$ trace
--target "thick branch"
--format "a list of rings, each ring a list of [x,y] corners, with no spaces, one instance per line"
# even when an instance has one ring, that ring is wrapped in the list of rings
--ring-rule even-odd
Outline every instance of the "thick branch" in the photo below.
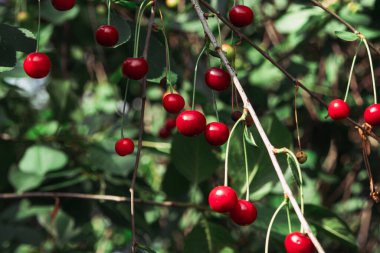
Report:
[[[268,138],[250,102],[237,77],[234,70],[231,66],[223,52],[215,37],[212,33],[204,16],[204,14],[199,5],[198,0],[191,0],[194,8],[203,26],[205,32],[209,38],[211,42],[215,48],[223,63],[226,67],[233,80],[235,86],[239,93],[244,104],[244,107],[247,108],[253,119],[256,127],[262,139],[267,150],[284,192],[288,197],[292,205],[301,224],[305,231],[309,236],[319,253],[323,253],[325,252],[322,247],[318,240],[312,232],[308,223],[304,217],[292,192],[289,186],[286,181],[285,177],[282,171],[275,155],[273,151],[273,147]]]
[[[204,0],[199,0],[200,3],[213,13],[226,25],[243,40],[249,44],[255,49],[276,67],[290,80],[297,86],[301,88],[311,96],[315,100],[325,107],[327,108],[328,106],[319,96],[309,89],[300,81],[291,74],[283,67],[278,63],[266,52],[258,46],[251,40],[242,32],[234,26],[224,17],[215,9],[208,3]],[[365,129],[357,122],[350,118],[347,118],[346,121],[359,128],[363,130],[367,135],[372,137],[378,141],[380,141],[380,137],[373,133]]]

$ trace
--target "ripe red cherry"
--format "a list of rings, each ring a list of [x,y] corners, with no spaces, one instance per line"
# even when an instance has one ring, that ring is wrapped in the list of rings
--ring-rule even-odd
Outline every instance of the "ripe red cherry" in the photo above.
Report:
[[[234,26],[241,27],[247,26],[253,22],[254,14],[251,8],[248,7],[244,5],[236,5],[230,10],[229,14],[229,18],[231,22]]]
[[[349,114],[350,110],[348,105],[347,104],[347,103],[340,99],[334,99],[336,100],[332,100],[328,106],[328,113],[331,118],[335,120],[338,120],[347,118]]]
[[[257,210],[254,205],[250,202],[242,199],[239,199],[236,206],[235,207],[230,213],[230,218],[237,224],[242,226],[251,224],[256,220],[257,216]]]
[[[51,66],[51,62],[49,58],[46,54],[37,52],[33,52],[35,53],[31,53],[25,58],[23,66],[24,70],[28,76],[32,77],[33,78],[42,78],[48,75],[50,71]]]
[[[114,26],[108,25],[101,25],[96,31],[96,39],[97,43],[103,46],[107,47],[111,47],[116,45],[119,39],[119,34],[117,30]]]
[[[182,96],[178,94],[172,93],[170,93],[163,97],[162,102],[163,106],[167,112],[172,113],[176,113],[180,112],[183,108],[185,104],[185,102]]]
[[[218,186],[214,188],[213,188],[209,195],[208,199],[210,207],[215,211],[217,212],[224,213],[229,212],[234,209],[238,202],[238,199],[236,193],[231,187],[225,186]]]
[[[134,145],[133,141],[129,138],[122,138],[124,139],[119,139],[115,144],[115,150],[117,154],[121,156],[125,156],[129,154],[133,153],[134,149]]]
[[[167,139],[170,135],[171,134],[170,130],[165,127],[164,127],[160,129],[159,133],[159,137],[163,139]]]
[[[123,62],[122,69],[123,74],[129,78],[134,80],[138,80],[142,78],[147,74],[148,70],[148,65],[147,61],[143,58],[133,58],[129,57]]]
[[[314,246],[312,242],[308,236],[299,232],[294,232],[287,235],[284,242],[286,251],[288,253],[313,253],[315,250]]]
[[[169,130],[169,131],[173,130],[176,126],[176,120],[172,118],[168,118],[165,123],[165,128]]]
[[[209,68],[205,75],[205,81],[208,86],[212,89],[218,91],[222,91],[228,88],[230,84],[231,80],[231,78],[228,72],[227,72],[222,69],[215,67]]]
[[[66,11],[72,9],[76,3],[76,0],[52,0],[51,2],[53,6],[56,10],[62,11]]]
[[[197,111],[193,110],[188,110],[179,114],[176,120],[176,124],[178,131],[182,134],[186,136],[193,136],[198,135],[203,132],[206,126],[206,120],[203,114]]]
[[[224,144],[228,139],[229,135],[229,131],[228,127],[224,124],[219,122],[212,122],[207,125],[204,132],[205,138],[208,143],[215,146],[219,146]]]
[[[364,118],[365,122],[373,126],[375,126],[380,125],[380,104],[373,104],[371,105],[365,109],[364,116]]]

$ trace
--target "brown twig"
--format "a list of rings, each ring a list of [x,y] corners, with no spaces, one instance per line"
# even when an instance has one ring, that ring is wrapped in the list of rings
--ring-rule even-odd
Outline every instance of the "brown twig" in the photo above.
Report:
[[[298,86],[308,93],[311,97],[322,105],[326,108],[328,107],[328,104],[321,99],[318,95],[309,89],[300,81],[291,74],[282,66],[276,61],[266,52],[258,46],[251,40],[242,32],[234,26],[224,17],[215,9],[208,3],[204,0],[199,0],[200,3],[213,13],[226,25],[236,34],[243,40],[249,44],[261,54],[265,58],[269,61],[276,67],[290,80],[294,83],[294,85]],[[366,131],[362,126],[351,118],[347,118],[346,120],[353,125],[360,128],[364,131]],[[366,132],[366,133],[378,141],[380,141],[380,137],[372,132]]]
[[[142,145],[142,141],[144,130],[144,122],[145,108],[146,96],[147,78],[146,75],[142,81],[141,101],[140,122],[138,137],[138,144],[135,163],[133,172],[131,185],[129,189],[130,193],[131,213],[131,218],[132,240],[132,248],[131,246],[132,253],[136,252],[137,241],[136,236],[136,231],[134,209],[134,205],[135,201],[134,196],[134,192],[137,175],[140,160]],[[147,32],[144,49],[143,54],[144,59],[147,59],[150,43],[150,39],[155,16],[155,8],[154,3],[151,7],[151,13],[150,18],[148,24]]]
[[[130,198],[122,196],[110,195],[86,194],[80,193],[58,192],[27,192],[25,193],[0,193],[0,199],[15,199],[38,198],[51,198],[55,199],[60,198],[80,199],[89,200],[109,201],[118,202],[130,202]],[[134,199],[134,202],[137,203],[148,205],[164,207],[192,208],[197,210],[206,211],[210,209],[205,206],[198,205],[190,203],[177,202],[173,201],[166,201],[160,202],[149,200],[138,199]]]
[[[330,10],[324,6],[319,2],[315,0],[311,0],[312,4],[322,9],[334,18],[344,25],[350,30],[354,33],[358,34],[362,34],[354,28],[354,27],[344,20],[338,15]],[[371,49],[379,55],[380,55],[380,50],[374,46],[375,45],[367,40],[367,42]]]

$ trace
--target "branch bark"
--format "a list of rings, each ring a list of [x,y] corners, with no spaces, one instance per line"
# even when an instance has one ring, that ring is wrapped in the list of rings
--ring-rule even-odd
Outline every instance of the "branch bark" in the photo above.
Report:
[[[222,51],[220,46],[217,41],[215,37],[211,31],[205,18],[204,13],[200,7],[198,0],[191,0],[194,8],[202,25],[205,32],[232,78],[234,84],[237,89],[246,109],[248,110],[252,117],[256,127],[262,139],[267,150],[284,192],[288,197],[291,203],[302,226],[312,241],[314,245],[319,253],[323,253],[325,252],[318,240],[314,235],[311,230],[309,225],[302,213],[300,208],[289,186],[286,181],[285,177],[282,171],[275,155],[273,151],[273,147],[268,138],[253,108],[243,88],[238,79],[234,70]]]

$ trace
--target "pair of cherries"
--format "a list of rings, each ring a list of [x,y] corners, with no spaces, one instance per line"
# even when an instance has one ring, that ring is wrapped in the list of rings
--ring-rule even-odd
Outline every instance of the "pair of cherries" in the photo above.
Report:
[[[212,210],[216,212],[223,213],[228,213],[233,222],[239,225],[243,226],[252,224],[256,220],[257,216],[257,210],[255,206],[250,202],[242,199],[238,199],[236,192],[230,187],[226,186],[218,186],[211,190],[208,198],[209,204]]]
[[[173,118],[167,118],[164,125],[159,131],[159,137],[163,139],[165,139],[169,137],[176,126],[176,120]]]
[[[332,100],[328,106],[328,113],[331,118],[335,120],[339,120],[344,119],[348,117],[350,112],[350,109],[346,102],[340,99],[334,99],[336,100]],[[365,109],[364,114],[364,118],[365,122],[372,126],[376,126],[380,125],[380,104],[372,104]]]

